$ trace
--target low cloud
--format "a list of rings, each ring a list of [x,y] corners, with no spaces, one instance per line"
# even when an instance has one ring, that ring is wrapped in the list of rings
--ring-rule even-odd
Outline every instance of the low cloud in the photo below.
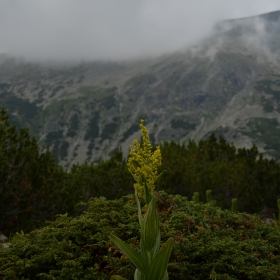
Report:
[[[0,52],[35,60],[119,60],[159,55],[169,52],[173,52],[195,44],[212,33],[213,28],[218,21],[230,18],[244,17],[280,9],[280,3],[276,1],[249,0],[245,1],[211,0],[144,0],[138,1],[116,0],[83,0],[79,1],[73,0],[3,0],[0,4]]]

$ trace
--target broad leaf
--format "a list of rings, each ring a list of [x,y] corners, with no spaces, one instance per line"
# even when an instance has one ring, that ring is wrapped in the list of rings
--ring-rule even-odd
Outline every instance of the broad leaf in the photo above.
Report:
[[[141,229],[143,226],[143,222],[144,218],[142,216],[141,205],[137,194],[135,190],[135,196],[137,204],[138,212],[138,216],[139,222]]]
[[[145,275],[142,273],[137,269],[136,268],[134,276],[134,280],[145,280]]]
[[[166,270],[164,277],[163,276],[162,280],[168,280],[169,279],[167,271]]]
[[[142,238],[140,238],[140,252],[141,254],[145,259],[148,263],[148,258],[147,253],[144,246]]]
[[[160,242],[161,238],[160,232],[159,230],[158,235],[155,242],[153,246],[152,253],[152,258],[154,259],[155,256],[158,251],[160,246]]]
[[[149,204],[148,209],[143,221],[143,227],[141,230],[141,238],[143,238],[143,242],[144,248],[148,251],[152,252],[153,246],[158,236],[159,230],[159,219],[155,203],[155,199],[153,196]]]
[[[110,240],[116,244],[119,248],[131,261],[142,273],[146,273],[147,269],[148,269],[148,264],[146,260],[133,248],[128,245],[120,239],[112,234],[109,237]]]
[[[162,280],[162,279],[165,275],[167,268],[168,263],[172,249],[173,243],[174,243],[174,239],[173,238],[169,238],[164,247],[159,250],[149,267],[149,268],[146,274],[146,278],[150,280]]]
[[[146,205],[148,205],[152,199],[153,196],[151,195],[150,191],[147,186],[146,181],[144,183],[144,198]]]

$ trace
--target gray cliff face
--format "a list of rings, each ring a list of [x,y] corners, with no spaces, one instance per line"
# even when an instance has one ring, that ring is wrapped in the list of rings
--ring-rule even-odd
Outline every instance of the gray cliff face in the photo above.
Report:
[[[122,63],[100,62],[63,65],[43,65],[21,61],[4,56],[0,57],[0,105],[9,111],[12,122],[18,126],[28,126],[32,134],[36,136],[42,149],[50,146],[60,164],[67,167],[85,160],[96,162],[100,158],[106,159],[121,145],[126,155],[133,138],[139,138],[139,120],[143,118],[153,140],[157,143],[166,140],[186,142],[190,139],[198,140],[206,137],[212,132],[222,135],[239,147],[250,147],[254,142],[265,155],[280,159],[280,69],[279,57],[280,47],[280,11],[256,17],[226,21],[218,24],[213,35],[196,47],[173,54],[147,60]]]

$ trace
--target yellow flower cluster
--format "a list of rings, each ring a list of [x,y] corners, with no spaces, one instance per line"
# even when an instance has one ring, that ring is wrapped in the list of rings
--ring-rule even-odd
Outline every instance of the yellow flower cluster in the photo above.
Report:
[[[154,193],[156,179],[158,178],[157,172],[157,168],[161,165],[161,153],[158,145],[153,153],[152,150],[152,146],[150,142],[147,128],[143,124],[145,120],[141,120],[140,129],[142,134],[143,142],[141,145],[135,138],[131,147],[127,164],[129,170],[133,175],[137,182],[133,185],[139,197],[144,197],[144,184],[146,183],[150,193]]]

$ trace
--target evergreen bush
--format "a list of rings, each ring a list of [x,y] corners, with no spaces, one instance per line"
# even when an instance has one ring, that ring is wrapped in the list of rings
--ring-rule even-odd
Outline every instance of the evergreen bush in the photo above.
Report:
[[[81,201],[87,202],[90,197],[106,196],[107,199],[119,198],[128,193],[133,193],[133,179],[127,169],[120,150],[117,150],[115,154],[108,160],[102,161],[97,165],[86,163],[73,165],[71,171],[68,172],[57,164],[53,153],[48,149],[44,152],[40,152],[39,147],[35,138],[30,137],[28,128],[22,128],[18,131],[16,126],[11,125],[7,112],[3,108],[0,112],[0,232],[9,235],[21,230],[27,232],[42,227],[46,220],[53,220],[57,214],[63,214],[67,212],[70,215],[77,215],[80,211],[74,206]]]
[[[60,280],[73,279],[110,279],[111,275],[116,274],[132,280],[135,269],[127,258],[107,237],[112,233],[119,237],[134,248],[139,248],[139,227],[135,197],[130,194],[119,199],[113,200],[108,200],[102,197],[90,199],[87,204],[87,210],[79,216],[74,218],[59,214],[55,221],[50,222],[42,229],[25,234],[19,232],[12,238],[10,247],[6,249],[0,249],[0,278],[4,280],[21,279],[56,279]],[[201,279],[231,279],[274,280],[280,278],[280,232],[276,228],[266,225],[256,216],[251,216],[245,213],[237,213],[227,210],[223,210],[210,204],[195,203],[180,195],[170,195],[162,191],[156,192],[157,202],[156,206],[160,219],[160,229],[163,245],[169,237],[174,237],[175,242],[172,251],[168,268],[169,278],[194,280]]]
[[[216,138],[213,133],[208,139],[204,139],[197,142],[190,140],[186,146],[175,142],[165,142],[161,145],[162,165],[158,171],[166,170],[158,182],[156,190],[164,190],[169,193],[176,194],[180,194],[191,198],[195,191],[201,194],[200,201],[206,201],[205,195],[207,190],[212,190],[212,198],[216,201],[217,205],[225,209],[230,209],[232,199],[237,198],[239,211],[250,213],[259,213],[264,209],[269,209],[276,214],[278,211],[276,198],[280,197],[280,164],[273,159],[265,159],[258,151],[256,145],[249,149],[244,148],[236,149],[234,145],[229,143],[222,137]]]
[[[123,158],[123,154],[121,150],[117,149],[115,153],[107,160],[100,160],[98,164],[96,165],[86,162],[82,164],[74,164],[71,169],[69,173],[71,180],[69,183],[71,184],[73,189],[80,190],[80,200],[86,202],[87,202],[89,198],[94,197],[104,196],[108,199],[112,199],[119,198],[127,194],[134,193],[133,184],[133,178],[128,170],[126,166],[126,162]]]
[[[46,220],[55,218],[56,213],[64,213],[73,208],[78,201],[69,195],[71,192],[67,183],[68,179],[68,174],[60,167],[56,163],[53,155],[48,149],[45,153],[40,153],[36,139],[30,137],[28,128],[22,128],[18,131],[15,126],[10,125],[9,116],[3,108],[0,112],[0,232],[4,232],[7,236],[10,232],[24,230],[30,231],[43,225]]]

